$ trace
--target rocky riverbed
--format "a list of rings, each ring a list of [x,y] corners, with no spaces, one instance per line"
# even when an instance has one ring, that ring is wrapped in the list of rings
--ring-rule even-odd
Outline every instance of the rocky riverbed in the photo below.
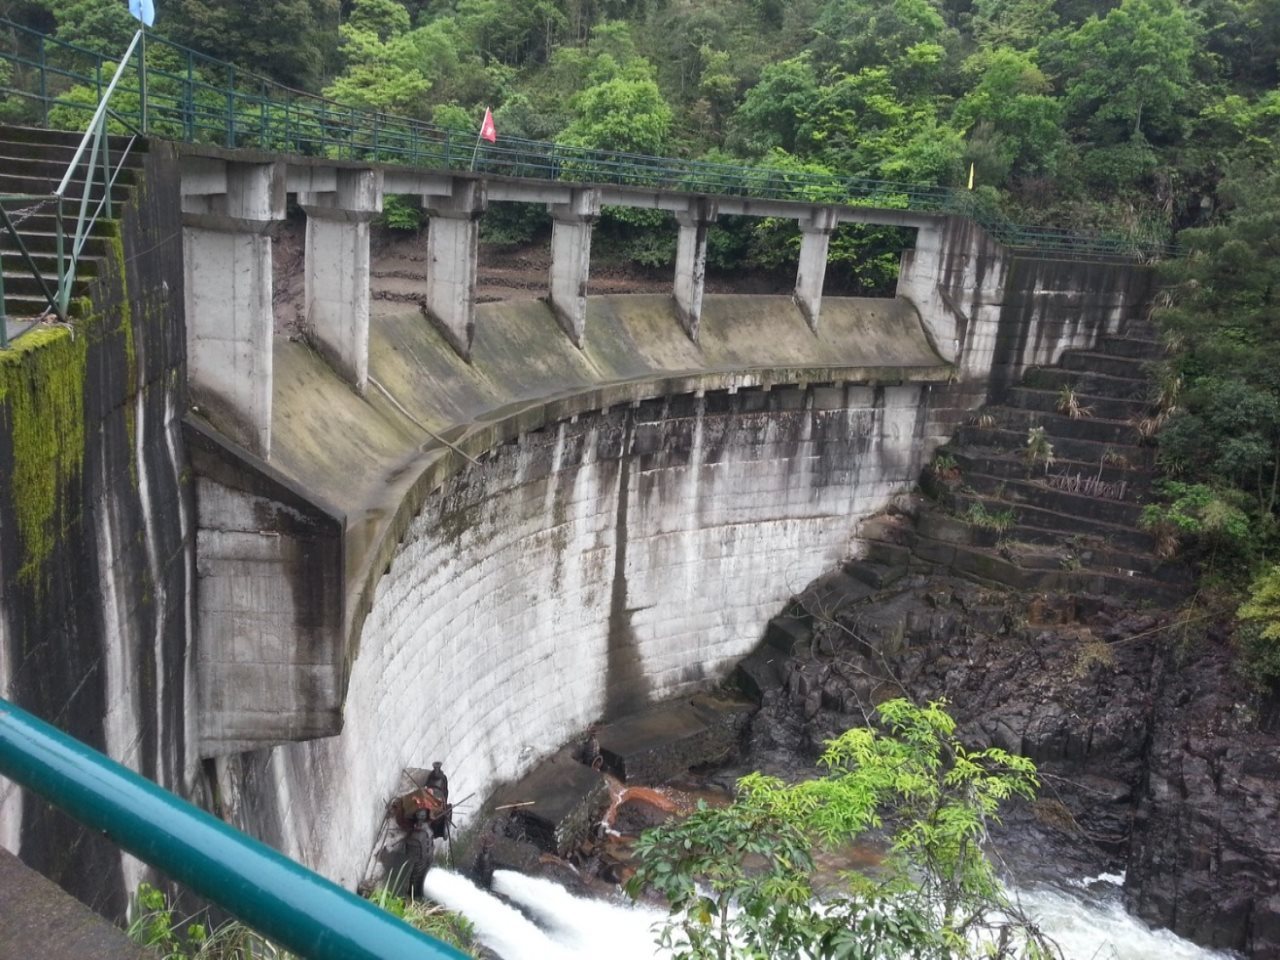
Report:
[[[1013,806],[996,838],[997,849],[1020,881],[1123,872],[1128,905],[1139,915],[1204,945],[1235,949],[1257,958],[1280,956],[1280,747],[1277,700],[1254,691],[1235,673],[1228,635],[1215,627],[1179,626],[1165,613],[1096,597],[1022,594],[951,577],[915,575],[832,614],[818,588],[797,599],[784,625],[746,666],[763,707],[753,721],[744,766],[795,776],[816,756],[824,741],[865,718],[876,703],[890,696],[948,700],[964,740],[1003,747],[1035,759],[1044,783],[1038,800]]]

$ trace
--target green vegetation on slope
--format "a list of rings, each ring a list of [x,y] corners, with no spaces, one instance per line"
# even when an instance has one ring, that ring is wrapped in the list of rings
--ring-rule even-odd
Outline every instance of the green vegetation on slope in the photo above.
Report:
[[[1017,221],[1124,231],[1140,237],[1168,237],[1175,228],[1207,222],[1218,206],[1217,182],[1232,161],[1272,157],[1280,134],[1280,5],[1266,0],[876,0],[433,0],[272,0],[264,4],[178,0],[161,8],[157,29],[176,40],[347,103],[390,110],[474,131],[485,106],[494,106],[499,136],[551,139],[594,147],[714,159],[930,184],[964,186],[972,166],[977,189]],[[110,54],[121,50],[131,28],[123,5],[105,7],[82,0],[0,0],[0,13]],[[714,229],[712,264],[766,270],[793,261],[796,238],[784,225],[742,219]],[[896,234],[845,227],[834,243],[834,283],[848,290],[883,290],[893,280]],[[602,227],[603,248],[654,265],[668,262],[673,251],[664,219],[611,216]],[[517,243],[545,226],[543,218],[493,216],[494,237]]]
[[[239,921],[228,921],[212,928],[194,918],[181,919],[175,916],[174,906],[163,892],[143,882],[134,896],[128,935],[137,943],[153,949],[165,960],[295,960],[295,955],[266,940]],[[378,906],[417,929],[466,952],[474,949],[472,926],[466,919],[432,904],[405,900],[383,889],[376,890],[371,898]]]
[[[1161,268],[1166,287],[1164,306],[1155,312],[1173,349],[1160,378],[1160,406],[1170,414],[1159,437],[1160,465],[1170,479],[1163,486],[1166,504],[1146,508],[1155,529],[1180,537],[1198,553],[1230,608],[1250,581],[1249,600],[1238,611],[1246,623],[1237,634],[1251,677],[1267,684],[1280,680],[1280,436],[1280,356],[1274,348],[1280,336],[1280,174],[1273,168],[1241,164],[1223,183],[1220,191],[1227,215],[1208,226],[1185,230],[1181,236],[1187,255]]]
[[[790,786],[756,773],[740,780],[737,800],[728,808],[701,808],[685,820],[646,832],[635,848],[641,866],[627,888],[635,896],[648,887],[667,899],[672,913],[661,937],[676,957],[692,960],[735,960],[739,958],[888,958],[1047,957],[1058,953],[1031,925],[1020,922],[983,850],[987,824],[997,818],[1000,805],[1015,797],[1032,798],[1038,785],[1033,762],[998,749],[968,750],[954,737],[955,724],[940,702],[918,707],[900,698],[883,703],[876,710],[877,726],[851,729],[826,745],[824,777]],[[878,865],[825,878],[816,872],[815,852],[837,852],[859,843],[883,844],[885,858]]]

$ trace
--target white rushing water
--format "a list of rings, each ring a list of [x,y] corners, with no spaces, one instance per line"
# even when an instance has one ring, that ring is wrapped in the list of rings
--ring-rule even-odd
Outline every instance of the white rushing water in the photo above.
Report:
[[[653,926],[665,916],[654,908],[576,897],[554,882],[503,870],[495,872],[494,890],[519,906],[518,910],[451,871],[433,869],[426,878],[426,894],[435,901],[466,916],[474,923],[479,941],[506,960],[659,960],[670,955],[654,946]],[[1022,906],[1061,947],[1067,960],[1217,960],[1231,955],[1203,949],[1164,930],[1153,930],[1124,911],[1119,894],[1120,877],[1106,875],[1074,882],[1071,890],[1037,886],[1019,893]]]

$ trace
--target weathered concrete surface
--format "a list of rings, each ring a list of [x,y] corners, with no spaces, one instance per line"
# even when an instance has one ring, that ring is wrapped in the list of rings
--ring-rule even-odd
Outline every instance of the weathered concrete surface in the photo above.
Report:
[[[343,883],[356,883],[400,769],[442,759],[458,796],[516,779],[587,724],[659,698],[694,692],[749,650],[775,604],[845,551],[855,522],[915,481],[932,387],[949,373],[927,346],[912,308],[893,301],[829,301],[817,336],[789,298],[707,298],[699,343],[689,341],[666,296],[593,299],[583,350],[569,344],[548,307],[533,301],[480,307],[470,365],[413,309],[389,310],[374,321],[369,394],[361,399],[301,344],[278,340],[275,468],[316,497],[346,509],[348,609],[360,643],[350,646],[351,675],[341,736],[219,761],[222,794],[232,819]],[[433,433],[461,446],[479,462],[471,464],[431,437]]]
[[[3,353],[0,407],[0,694],[162,786],[190,795],[197,768],[192,746],[189,607],[193,515],[179,424],[187,399],[177,164],[168,147],[157,145],[139,158],[141,186],[119,212],[124,255],[106,257],[91,288],[92,315],[72,334],[55,328],[34,333]],[[0,845],[108,917],[123,915],[127,893],[144,874],[144,867],[104,838],[0,777]]]
[[[697,694],[686,702],[660,704],[600,728],[598,738],[606,767],[627,782],[657,784],[683,773],[693,766],[723,762],[734,752],[741,734],[755,706],[749,702]]]
[[[61,890],[58,886],[24,865],[8,851],[0,847],[0,960],[158,960],[158,954],[137,946],[120,930]]]
[[[333,191],[300,192],[299,201],[307,215],[304,270],[305,318],[316,343],[339,372],[361,393],[366,388],[367,370],[370,286],[370,221],[381,209],[382,198],[379,173],[371,170],[345,170],[338,173]]]
[[[197,749],[201,757],[251,750],[278,743],[327,735],[340,728],[345,671],[342,605],[344,515],[313,500],[264,463],[235,450],[197,417],[189,416],[184,433],[196,482],[198,513],[195,671],[197,686]]]
[[[214,412],[223,431],[257,455],[269,458],[271,447],[272,391],[273,285],[270,226],[285,214],[284,167],[279,163],[229,163],[221,165],[221,186],[197,194],[184,176],[182,196],[188,376],[194,401]]]
[[[589,833],[592,825],[598,822],[609,803],[609,790],[603,774],[575,760],[573,748],[566,747],[547,758],[517,782],[496,792],[492,799],[495,806],[507,804],[530,804],[512,809],[511,816],[520,823],[524,833],[541,848],[565,856]]]

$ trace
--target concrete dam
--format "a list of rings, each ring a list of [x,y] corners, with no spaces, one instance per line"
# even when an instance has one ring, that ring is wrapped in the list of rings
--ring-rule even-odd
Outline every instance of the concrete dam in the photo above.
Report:
[[[153,142],[137,155],[117,232],[104,238],[77,329],[42,328],[0,354],[0,689],[9,698],[349,888],[358,882],[402,769],[443,760],[459,797],[517,778],[593,721],[712,685],[757,644],[765,623],[792,594],[857,546],[858,523],[912,485],[930,455],[974,409],[1029,368],[1123,328],[1150,300],[1150,272],[1128,263],[1054,260],[1001,246],[964,217],[550,184]],[[103,912],[118,914],[145,868],[8,782],[0,780],[0,843]],[[589,296],[590,229],[602,202],[671,209],[682,238],[672,296]],[[702,296],[706,223],[714,211],[795,218],[802,228],[795,297]],[[555,221],[547,298],[475,305],[476,223],[494,202],[548,204]],[[894,299],[823,298],[826,239],[839,222],[891,223],[916,230]],[[369,226],[386,194],[418,195],[432,214],[424,241],[429,278],[418,304],[369,298]],[[272,315],[272,231],[292,196],[307,216],[307,332],[278,331]],[[0,144],[62,149],[55,134],[8,129]]]

